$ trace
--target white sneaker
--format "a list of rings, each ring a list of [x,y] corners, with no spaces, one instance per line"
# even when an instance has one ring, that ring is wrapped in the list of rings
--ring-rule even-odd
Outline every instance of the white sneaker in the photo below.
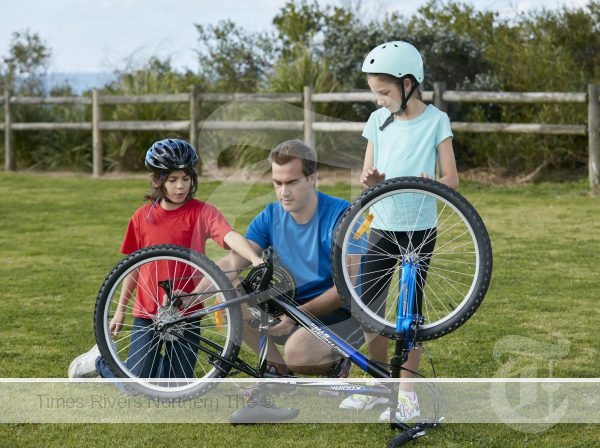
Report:
[[[92,378],[100,376],[96,370],[96,360],[100,355],[97,345],[94,345],[91,350],[75,358],[71,363],[68,369],[68,378]]]
[[[384,397],[374,397],[369,395],[357,394],[353,394],[342,401],[339,406],[340,409],[355,410],[370,410],[378,405],[383,405],[387,404],[389,400]]]
[[[396,420],[399,422],[405,422],[414,418],[420,416],[420,409],[418,400],[415,392],[399,391],[398,406],[396,413]],[[380,414],[379,419],[380,422],[390,422],[390,408],[388,407],[385,411]]]

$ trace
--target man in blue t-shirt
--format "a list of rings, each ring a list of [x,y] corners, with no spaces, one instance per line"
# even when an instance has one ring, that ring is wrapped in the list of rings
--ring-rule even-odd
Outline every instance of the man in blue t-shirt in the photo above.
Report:
[[[270,246],[274,249],[282,266],[293,275],[297,288],[296,300],[302,310],[316,316],[339,336],[358,348],[364,341],[364,335],[359,323],[351,317],[333,283],[330,261],[333,236],[337,223],[348,206],[349,202],[316,191],[316,153],[300,140],[290,140],[280,144],[272,150],[269,158],[272,168],[272,178],[278,202],[270,203],[250,224],[245,236],[258,254]],[[269,331],[276,341],[284,345],[283,357],[273,343],[269,345],[267,355],[268,364],[284,375],[290,370],[302,374],[319,374],[329,376],[347,376],[350,362],[305,329],[296,325],[294,320],[283,314],[279,323],[271,327]],[[218,263],[225,270],[239,269],[248,263],[233,253]],[[248,325],[245,318],[244,339],[258,354],[258,331]]]

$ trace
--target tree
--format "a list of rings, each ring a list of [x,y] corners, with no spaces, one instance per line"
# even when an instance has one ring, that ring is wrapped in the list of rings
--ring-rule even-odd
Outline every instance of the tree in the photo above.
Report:
[[[229,20],[219,22],[216,26],[195,25],[199,34],[200,48],[197,52],[200,64],[200,72],[217,91],[238,92],[250,92],[255,91],[264,85],[267,75],[275,60],[277,51],[273,44],[275,40],[273,35],[265,32],[259,33],[248,32]]]
[[[43,92],[43,82],[42,78],[45,74],[51,57],[51,50],[38,34],[28,30],[13,32],[8,56],[3,57],[3,62],[6,68],[5,80],[6,84],[20,93],[31,94],[37,94]]]

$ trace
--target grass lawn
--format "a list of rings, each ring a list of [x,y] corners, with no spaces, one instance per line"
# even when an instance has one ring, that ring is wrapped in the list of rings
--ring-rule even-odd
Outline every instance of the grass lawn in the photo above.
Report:
[[[520,353],[525,362],[539,350],[555,348],[559,332],[568,342],[568,354],[549,363],[543,355],[537,370],[537,377],[598,377],[597,330],[600,326],[600,313],[597,302],[600,259],[600,198],[589,198],[585,181],[504,188],[465,183],[460,190],[479,211],[488,227],[494,250],[494,272],[490,292],[473,318],[456,332],[426,345],[433,358],[438,377],[494,377],[502,366],[494,357],[494,347],[503,337],[520,336],[534,340],[531,356]],[[0,351],[0,377],[65,377],[71,359],[94,345],[92,317],[97,290],[108,271],[121,257],[118,250],[128,221],[147,188],[146,179],[92,179],[88,177],[53,177],[21,173],[0,175]],[[249,446],[259,444],[282,446],[383,446],[391,434],[386,425],[332,425],[302,424],[246,426],[170,424],[152,425],[96,425],[0,424],[0,446],[139,446],[195,443],[201,446]],[[449,424],[416,442],[421,446],[534,447],[575,446],[596,446],[600,433],[595,425],[558,425],[537,434],[523,433],[499,424]],[[216,205],[241,233],[252,217],[274,197],[270,184],[259,185],[203,183],[197,196]],[[349,199],[352,193],[347,183],[320,188],[324,192]],[[221,249],[210,243],[207,255],[218,258]],[[509,346],[503,353],[501,363],[512,356]]]

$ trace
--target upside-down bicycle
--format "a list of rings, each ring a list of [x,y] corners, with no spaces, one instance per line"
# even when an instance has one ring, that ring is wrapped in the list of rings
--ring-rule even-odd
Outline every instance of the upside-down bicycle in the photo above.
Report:
[[[435,181],[422,178],[407,177],[391,179],[364,191],[348,208],[336,228],[331,258],[335,285],[352,313],[368,332],[376,332],[395,341],[395,350],[389,366],[370,360],[320,322],[318,318],[298,309],[294,300],[294,281],[286,270],[274,262],[272,254],[266,253],[264,264],[251,270],[239,287],[234,288],[227,275],[205,256],[186,248],[163,245],[144,248],[126,257],[109,273],[99,291],[95,311],[95,336],[101,354],[116,377],[132,379],[126,386],[136,393],[162,400],[190,399],[206,393],[217,384],[210,380],[240,373],[259,378],[288,378],[267,371],[266,351],[269,343],[268,325],[280,314],[286,314],[373,378],[400,378],[401,367],[416,343],[440,337],[456,329],[469,319],[481,304],[489,285],[492,271],[492,250],[486,227],[475,209],[457,192]],[[424,429],[437,425],[440,417],[411,426],[397,421],[398,384],[391,388],[381,385],[348,388],[349,392],[389,397],[391,426],[404,430],[389,443],[394,446],[423,434]],[[261,344],[258,366],[253,367],[238,357],[242,340],[242,304],[256,311],[254,324],[259,328]],[[119,306],[125,314],[118,336],[111,330],[111,319]],[[153,310],[143,307],[135,300],[136,290],[155,300]],[[131,352],[132,339],[145,335],[145,343]],[[163,364],[179,365],[179,369],[164,369]],[[135,319],[146,318],[147,324],[141,327]],[[184,378],[176,372],[187,372]],[[134,300],[123,301],[124,296]]]

